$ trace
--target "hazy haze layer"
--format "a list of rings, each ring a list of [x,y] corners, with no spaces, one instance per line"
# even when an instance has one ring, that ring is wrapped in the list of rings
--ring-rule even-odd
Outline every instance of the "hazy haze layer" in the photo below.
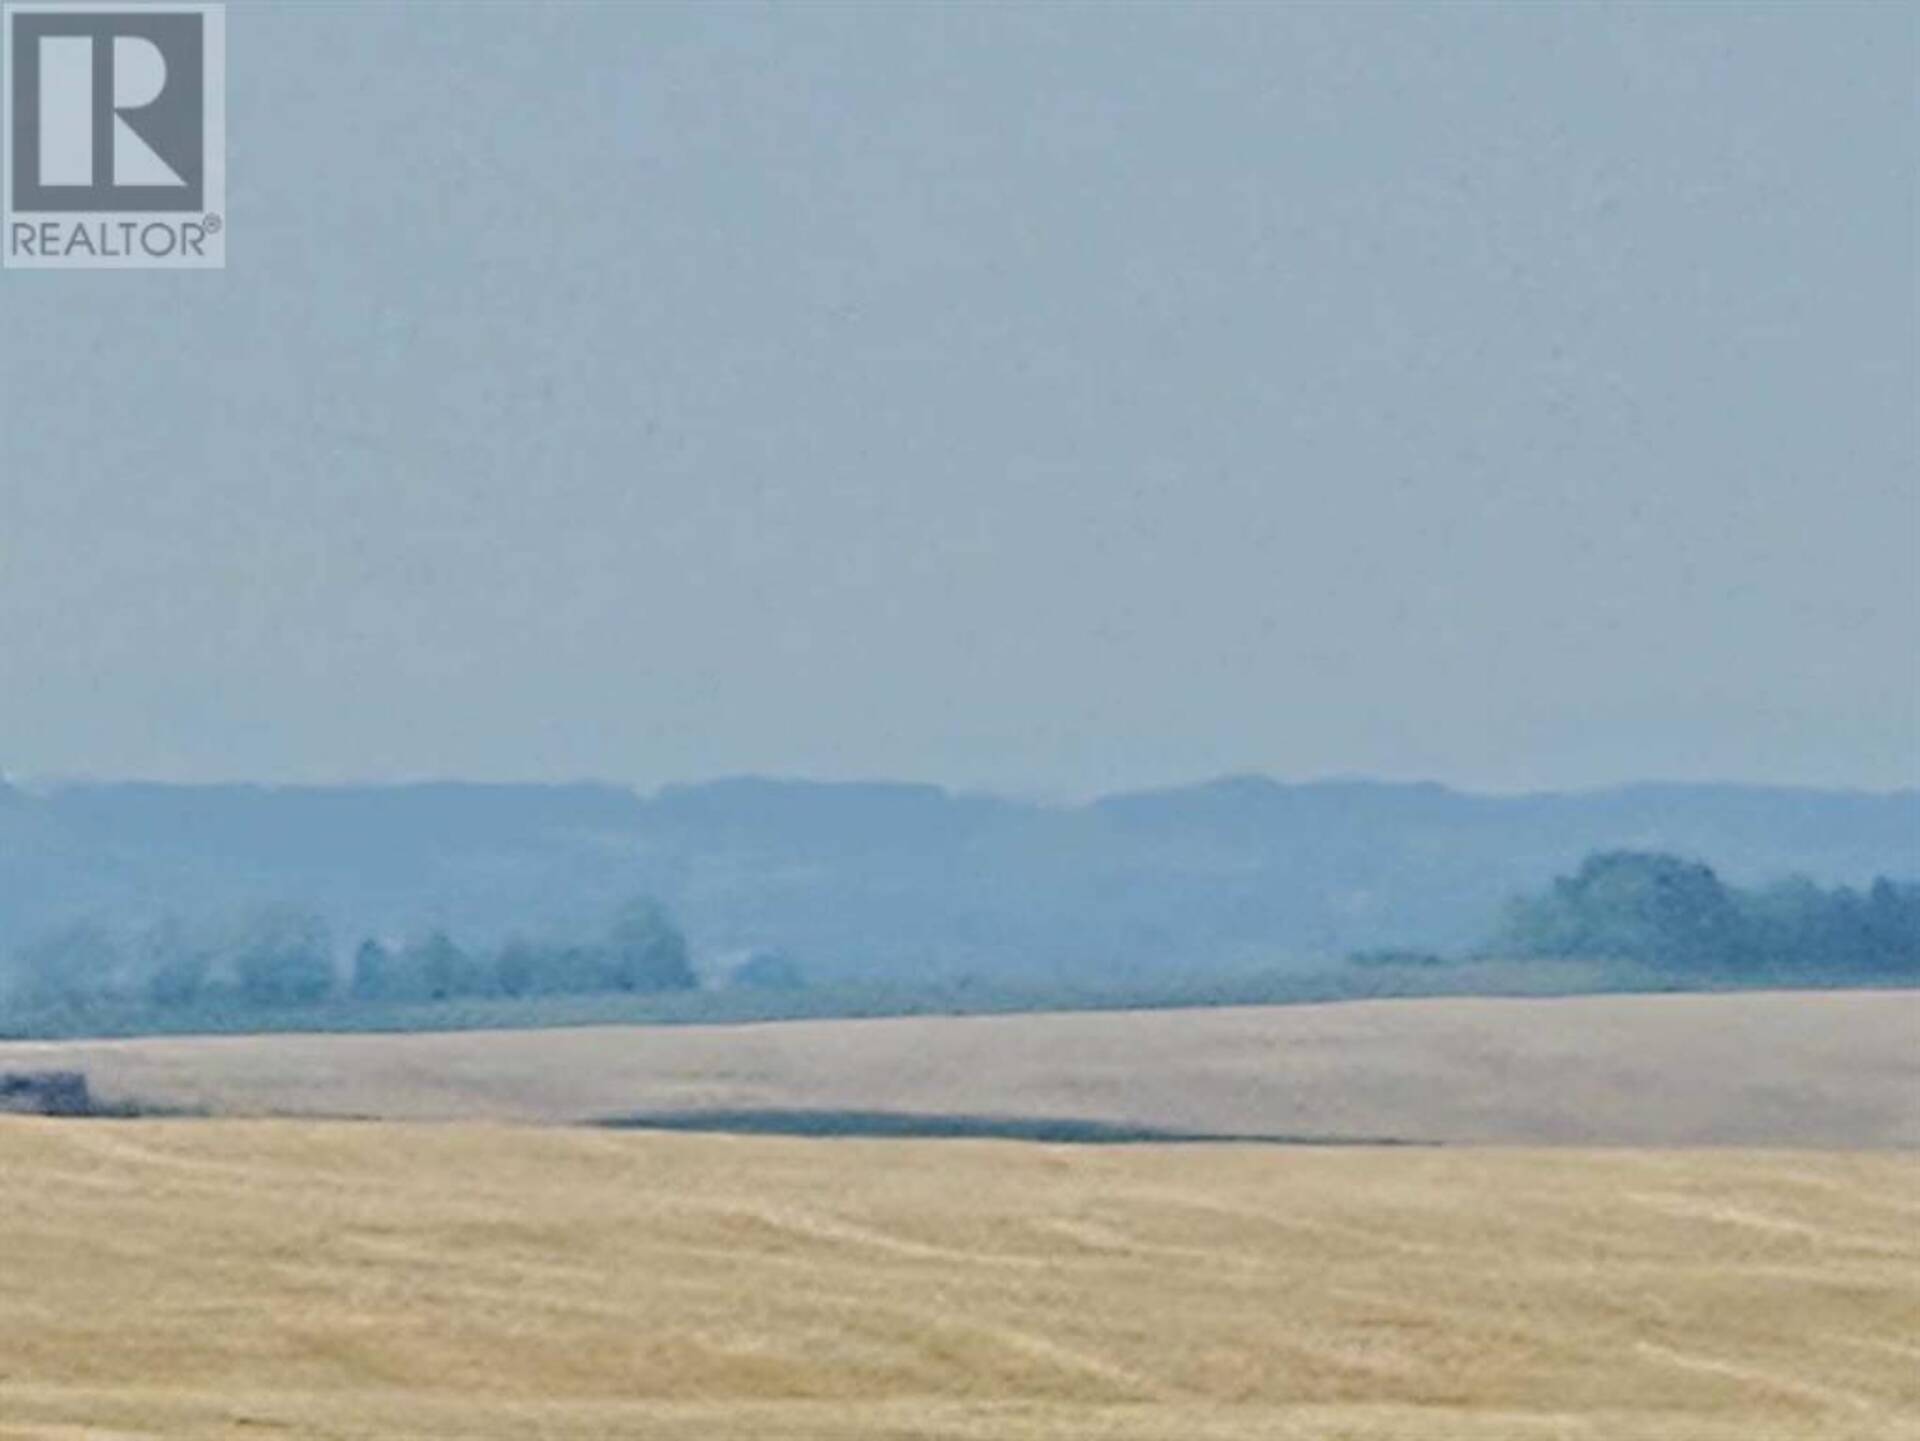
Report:
[[[1914,782],[1913,25],[1905,7],[703,7],[234,4],[231,15],[232,264],[223,274],[7,274],[0,298],[0,771],[193,778],[608,777],[643,783],[749,771],[1081,793],[1240,770],[1430,776],[1473,787],[1581,786],[1649,776],[1885,787]]]

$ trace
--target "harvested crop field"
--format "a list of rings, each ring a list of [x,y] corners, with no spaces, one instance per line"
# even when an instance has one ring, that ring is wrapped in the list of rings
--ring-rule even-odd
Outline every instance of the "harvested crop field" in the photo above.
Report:
[[[460,1438],[832,1438],[1220,1438],[1833,1441],[1920,1437],[1920,1159],[1895,1153],[1221,1147],[1060,1147],[990,1142],[785,1140],[493,1126],[194,1121],[0,1121],[0,1438]]]
[[[1920,992],[1909,990],[1388,1001],[1260,1008],[792,1022],[745,1026],[634,1027],[354,1036],[295,1035],[0,1044],[0,1070],[83,1069],[101,1097],[226,1115],[574,1121],[651,1112],[803,1110],[936,1113],[944,1116],[1053,1118],[1213,1134],[1517,1144],[1920,1147]]]

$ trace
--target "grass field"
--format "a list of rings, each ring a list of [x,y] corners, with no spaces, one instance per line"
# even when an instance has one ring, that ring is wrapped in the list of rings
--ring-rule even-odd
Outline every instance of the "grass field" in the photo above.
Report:
[[[499,1126],[200,1121],[0,1121],[0,1439],[46,1441],[264,1437],[446,1441],[600,1438],[1107,1438],[1112,1441],[1524,1438],[1627,1441],[1888,1441],[1920,1435],[1920,1158],[1900,1154],[1254,1147],[1057,1147],[988,1142],[770,1140]]]
[[[226,1114],[565,1121],[649,1111],[808,1109],[1062,1118],[1215,1133],[1538,1144],[1920,1147],[1920,991],[1849,991],[1583,997],[1547,1000],[1445,999],[1204,1010],[792,1022],[757,1026],[633,1027],[365,1036],[296,1035],[0,1044],[0,1069],[83,1068],[103,1097]]]

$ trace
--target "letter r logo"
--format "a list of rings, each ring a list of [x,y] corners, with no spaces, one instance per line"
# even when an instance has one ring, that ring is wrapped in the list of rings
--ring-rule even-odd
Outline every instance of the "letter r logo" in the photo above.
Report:
[[[204,207],[206,109],[203,14],[154,8],[130,11],[22,9],[9,12],[12,210],[22,212],[196,212]]]

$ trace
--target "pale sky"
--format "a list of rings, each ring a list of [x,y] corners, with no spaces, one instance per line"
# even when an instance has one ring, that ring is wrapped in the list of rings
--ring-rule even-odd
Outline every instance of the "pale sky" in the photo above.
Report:
[[[1890,787],[1916,784],[1915,11],[1903,5],[1577,7],[427,4],[235,4],[230,11],[230,267],[222,273],[0,273],[0,772],[261,780],[601,777],[644,785],[730,773],[906,778],[1058,796],[1252,770],[1287,778],[1360,773],[1504,790],[1664,778]]]

